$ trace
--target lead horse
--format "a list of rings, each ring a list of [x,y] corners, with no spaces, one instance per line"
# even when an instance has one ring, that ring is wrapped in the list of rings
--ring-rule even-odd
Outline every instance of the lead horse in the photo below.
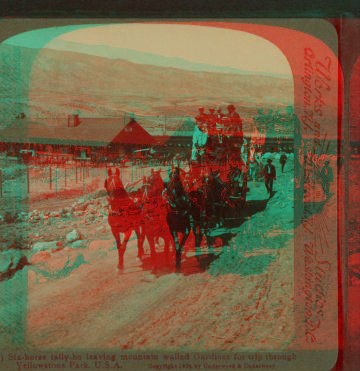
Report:
[[[144,252],[143,247],[144,235],[141,224],[141,211],[140,207],[136,205],[127,193],[120,178],[120,172],[117,168],[114,174],[113,174],[111,169],[108,169],[108,176],[104,185],[108,193],[109,209],[108,222],[110,226],[117,245],[118,255],[119,259],[118,264],[118,269],[122,270],[124,263],[124,256],[128,242],[133,230],[136,233],[138,246],[138,258],[142,259]],[[121,233],[124,233],[124,240],[121,242]]]

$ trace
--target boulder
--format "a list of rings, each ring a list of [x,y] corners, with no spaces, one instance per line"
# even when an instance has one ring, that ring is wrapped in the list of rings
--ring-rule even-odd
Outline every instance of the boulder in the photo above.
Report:
[[[38,242],[32,245],[32,248],[34,252],[44,251],[48,251],[50,252],[59,248],[59,243],[56,241],[50,241],[48,242]]]
[[[68,243],[72,243],[73,242],[81,239],[81,235],[75,228],[74,230],[66,235],[66,240]]]
[[[68,244],[67,247],[74,248],[81,248],[86,247],[87,241],[83,240],[78,240]]]
[[[10,270],[11,269],[15,269],[18,265],[23,255],[19,250],[11,249],[9,250],[0,252],[0,275],[4,274]]]

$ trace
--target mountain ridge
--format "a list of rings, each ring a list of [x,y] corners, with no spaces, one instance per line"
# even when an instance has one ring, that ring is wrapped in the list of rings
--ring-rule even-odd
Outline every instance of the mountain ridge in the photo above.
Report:
[[[279,78],[291,79],[291,76],[283,74],[277,74],[262,72],[247,71],[229,67],[201,63],[191,62],[183,58],[175,57],[166,57],[153,53],[143,52],[126,48],[119,48],[103,45],[89,45],[57,39],[56,42],[63,46],[61,47],[48,46],[43,48],[59,51],[68,51],[97,56],[110,59],[122,59],[130,62],[142,64],[152,65],[160,67],[170,67],[197,72],[203,71],[210,72],[230,74],[255,75],[261,75]]]

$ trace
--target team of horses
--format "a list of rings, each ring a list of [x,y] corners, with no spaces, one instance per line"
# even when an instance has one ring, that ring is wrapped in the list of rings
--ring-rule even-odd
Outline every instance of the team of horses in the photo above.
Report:
[[[108,195],[109,205],[108,221],[115,239],[119,258],[118,267],[121,271],[124,266],[124,256],[127,244],[133,231],[137,234],[138,259],[142,259],[144,255],[144,243],[147,238],[150,248],[151,259],[156,266],[156,245],[161,237],[164,241],[164,253],[171,257],[171,246],[175,247],[175,266],[178,271],[181,267],[181,256],[186,242],[191,232],[195,235],[195,250],[197,257],[201,252],[201,243],[204,237],[209,248],[214,243],[214,239],[211,235],[211,229],[222,227],[227,219],[236,218],[237,212],[243,208],[246,200],[247,186],[247,179],[238,167],[231,167],[227,172],[227,179],[224,183],[220,177],[220,170],[211,170],[207,175],[196,179],[192,175],[191,170],[188,174],[179,168],[173,168],[169,173],[169,180],[164,182],[160,174],[160,170],[152,173],[148,178],[144,177],[142,186],[137,190],[131,193],[127,192],[120,179],[120,171],[109,169],[105,184]],[[120,234],[124,235],[122,240]]]

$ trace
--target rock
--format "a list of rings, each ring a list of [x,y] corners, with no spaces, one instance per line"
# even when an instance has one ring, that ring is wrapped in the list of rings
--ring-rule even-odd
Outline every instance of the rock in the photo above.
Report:
[[[12,249],[5,251],[4,251],[0,253],[0,275],[9,271],[9,269],[13,269],[17,267],[19,263],[19,262],[23,256],[21,252],[19,250]]]
[[[50,251],[50,252],[59,248],[59,245],[57,241],[51,241],[47,242],[38,242],[33,245],[32,246],[33,251],[37,252],[40,251]]]
[[[68,234],[67,233],[66,240],[67,242],[71,243],[73,242],[81,239],[81,235],[75,228],[73,231]]]
[[[18,215],[16,219],[17,222],[24,222],[27,218],[26,213],[25,215],[21,213],[21,214]]]
[[[68,245],[67,246],[67,247],[74,248],[81,248],[86,247],[87,242],[84,240],[78,240],[73,242]]]
[[[77,207],[78,210],[81,211],[85,211],[87,209],[88,205],[88,203],[81,203],[83,204],[78,204]]]

